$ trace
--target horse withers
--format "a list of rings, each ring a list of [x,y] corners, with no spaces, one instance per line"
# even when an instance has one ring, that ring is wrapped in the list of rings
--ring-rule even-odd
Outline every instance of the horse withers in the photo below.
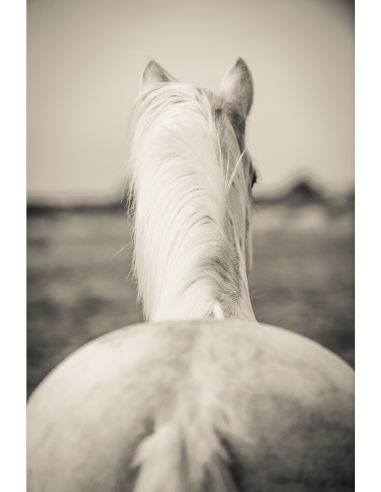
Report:
[[[134,215],[134,270],[147,323],[116,330],[85,345],[62,362],[36,389],[28,403],[28,490],[64,492],[104,491],[143,492],[260,491],[264,492],[353,491],[354,372],[344,361],[318,344],[287,330],[257,323],[251,306],[247,278],[251,263],[251,189],[255,181],[255,170],[245,146],[245,123],[254,98],[251,74],[244,61],[239,58],[222,80],[220,94],[193,85],[180,83],[152,60],[142,74],[141,93],[135,106],[136,121],[129,178]]]

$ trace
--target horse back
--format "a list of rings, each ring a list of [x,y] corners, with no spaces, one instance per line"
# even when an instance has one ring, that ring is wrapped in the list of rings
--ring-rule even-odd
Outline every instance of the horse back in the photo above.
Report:
[[[143,491],[160,490],[160,483],[166,484],[166,490],[273,491],[305,491],[309,490],[340,491],[353,490],[353,410],[354,378],[352,369],[330,351],[303,337],[281,329],[249,322],[201,320],[138,325],[115,331],[92,342],[75,352],[52,372],[30,398],[28,410],[28,488],[30,492],[48,490],[71,492],[84,491]]]

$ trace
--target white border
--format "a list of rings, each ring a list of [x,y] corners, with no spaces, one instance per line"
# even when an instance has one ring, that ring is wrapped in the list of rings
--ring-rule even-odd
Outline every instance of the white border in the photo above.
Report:
[[[381,226],[380,214],[381,176],[381,95],[381,72],[380,57],[381,41],[380,30],[381,4],[375,0],[357,0],[356,6],[356,161],[356,333],[356,489],[360,491],[365,490],[374,490],[379,480],[380,445],[381,431],[380,360],[381,324],[380,320],[381,292],[380,284],[381,280]]]
[[[26,490],[26,470],[25,445],[26,367],[26,6],[25,2],[0,2],[0,47],[1,51],[0,104],[0,134],[1,138],[0,153],[1,199],[0,213],[1,235],[1,319],[0,323],[1,343],[0,371],[1,377],[1,409],[0,448],[2,468],[0,478],[0,490],[22,491]]]

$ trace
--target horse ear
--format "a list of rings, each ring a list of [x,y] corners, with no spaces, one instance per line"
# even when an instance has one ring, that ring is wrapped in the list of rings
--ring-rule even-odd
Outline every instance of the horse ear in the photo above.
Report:
[[[250,70],[242,58],[238,58],[235,63],[224,76],[221,82],[221,86],[222,94],[231,108],[238,112],[240,116],[245,120],[251,108],[253,100],[253,82]]]
[[[154,60],[150,60],[146,66],[142,74],[141,78],[141,82],[140,86],[141,90],[147,89],[151,85],[157,83],[170,82],[174,82],[178,81],[174,78],[158,64]]]

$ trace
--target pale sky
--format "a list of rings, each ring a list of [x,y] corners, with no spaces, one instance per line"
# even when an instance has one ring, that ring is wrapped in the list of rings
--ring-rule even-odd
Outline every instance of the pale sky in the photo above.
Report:
[[[343,1],[335,0],[175,0],[28,0],[28,144],[27,183],[29,196],[108,194],[121,189],[124,182],[124,165],[127,160],[127,130],[130,111],[138,92],[140,76],[147,61],[145,55],[152,57],[177,79],[218,89],[222,77],[239,55],[244,59],[252,71],[255,89],[254,104],[248,124],[247,145],[259,169],[262,190],[274,188],[298,174],[310,174],[332,190],[352,189],[354,182],[354,26],[352,13]]]

